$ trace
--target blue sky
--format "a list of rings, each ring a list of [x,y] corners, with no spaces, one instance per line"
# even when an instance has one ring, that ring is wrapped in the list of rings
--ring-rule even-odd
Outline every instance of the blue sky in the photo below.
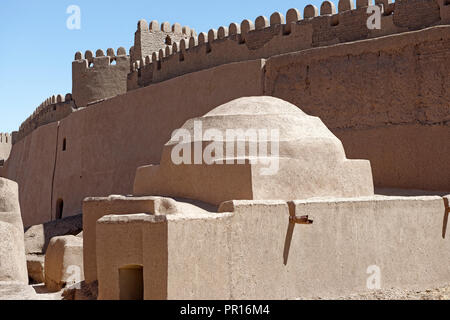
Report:
[[[234,0],[220,1],[193,0],[183,1],[169,1],[131,0],[124,1],[88,0],[1,0],[0,13],[0,132],[11,132],[18,129],[19,125],[31,114],[40,103],[53,94],[65,94],[71,92],[71,63],[76,51],[92,50],[123,47],[128,48],[132,46],[137,22],[140,19],[175,22],[192,27],[199,33],[223,25],[228,26],[230,22],[240,22],[244,19],[254,19],[260,15],[270,16],[275,10],[285,14],[289,8],[296,8],[303,12],[304,6],[310,3],[320,7],[321,1],[286,0],[276,1],[261,0],[257,1]],[[66,22],[70,15],[65,12],[70,5],[78,5],[81,10],[81,30],[69,30],[66,26]]]

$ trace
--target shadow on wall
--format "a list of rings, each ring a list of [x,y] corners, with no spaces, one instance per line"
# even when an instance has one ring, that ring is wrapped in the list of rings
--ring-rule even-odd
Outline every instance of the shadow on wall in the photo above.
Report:
[[[443,221],[442,236],[443,239],[445,239],[446,235],[447,228],[448,222],[448,217],[450,212],[449,199],[446,197],[444,197],[443,200],[444,200],[445,210]]]
[[[385,188],[375,188],[375,194],[379,195],[390,196],[412,197],[423,196],[440,196],[442,197],[449,194],[450,190],[446,192],[444,191],[431,191],[423,190],[407,189]]]
[[[39,237],[40,235],[36,234],[37,232],[42,233],[43,238],[44,243],[42,248],[42,252],[37,253],[45,253],[50,241],[53,237],[67,235],[77,235],[83,231],[82,213],[78,215],[72,216],[62,219],[49,222],[41,225],[42,227],[42,232],[41,231],[39,226],[32,226],[25,228],[25,239],[30,238]],[[61,199],[61,209],[63,204]],[[34,252],[28,252],[31,253],[36,253]],[[39,227],[38,229],[35,228]]]
[[[307,216],[297,216],[296,213],[296,208],[294,203],[289,201],[288,205],[289,209],[289,219],[288,226],[286,234],[283,256],[284,265],[286,266],[288,262],[289,254],[290,249],[293,235],[296,224],[305,225],[309,225],[313,224],[313,220],[309,220]]]

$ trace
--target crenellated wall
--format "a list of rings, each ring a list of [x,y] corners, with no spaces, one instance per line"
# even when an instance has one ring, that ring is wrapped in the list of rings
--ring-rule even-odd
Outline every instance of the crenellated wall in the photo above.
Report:
[[[84,55],[80,52],[75,53],[75,60],[72,64],[72,89],[74,101],[78,107],[85,107],[89,105],[127,92],[127,79],[132,66],[137,67],[145,64],[145,57],[161,49],[166,48],[167,44],[171,44],[196,35],[195,31],[187,26],[182,27],[178,22],[172,25],[167,22],[160,24],[154,20],[148,24],[146,20],[139,20],[135,34],[134,46],[130,48],[128,56],[126,50],[122,47],[117,50],[117,56],[113,48],[109,48],[105,55],[104,51],[100,49],[96,51],[95,56],[92,51],[86,51]]]
[[[245,20],[240,24],[232,23],[227,27],[223,26],[217,29],[212,29],[207,33],[201,33],[160,49],[147,56],[138,64],[133,64],[131,73],[128,78],[128,91],[144,86],[169,79],[184,74],[228,63],[263,58],[268,58],[275,55],[303,50],[311,48],[367,39],[419,29],[439,24],[450,24],[450,7],[446,0],[399,0],[392,4],[387,0],[377,0],[377,4],[384,9],[381,19],[381,30],[369,30],[367,26],[368,15],[367,8],[373,2],[369,0],[358,0],[356,4],[351,0],[340,0],[337,8],[332,2],[326,1],[322,3],[320,10],[311,4],[304,8],[303,19],[298,9],[290,9],[285,16],[278,12],[273,13],[269,19],[260,15],[255,21]]]
[[[60,95],[54,95],[45,100],[21,125],[18,132],[13,132],[12,137],[12,143],[14,144],[21,140],[37,128],[44,125],[61,120],[71,114],[76,108],[72,99],[72,95],[69,93],[64,96]]]
[[[102,49],[97,50],[94,58],[92,51],[86,51],[84,55],[80,52],[75,53],[75,60],[72,64],[72,91],[73,99],[78,107],[85,107],[92,103],[119,95],[127,92],[127,76],[130,70],[130,56],[126,55],[126,50],[121,46],[117,51],[117,56],[113,48],[109,48],[106,55]]]

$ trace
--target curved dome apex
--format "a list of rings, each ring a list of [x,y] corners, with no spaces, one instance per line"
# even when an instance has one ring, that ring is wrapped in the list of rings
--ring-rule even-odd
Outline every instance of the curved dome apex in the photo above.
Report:
[[[203,116],[187,120],[180,129],[187,130],[190,134],[189,139],[191,142],[198,141],[206,141],[203,134],[209,130],[218,130],[223,133],[229,130],[257,130],[265,130],[268,134],[268,139],[271,140],[270,133],[274,130],[278,131],[276,139],[280,142],[292,141],[310,139],[329,139],[343,149],[340,142],[318,117],[311,116],[303,112],[296,106],[288,102],[277,98],[266,96],[258,96],[256,97],[247,97],[236,99],[217,107]],[[165,145],[168,146],[180,143],[177,135],[173,135]],[[223,139],[227,139],[227,135],[223,135]],[[201,131],[200,135],[195,133]],[[217,141],[222,139],[216,137]]]
[[[294,113],[298,116],[308,116],[296,106],[288,102],[281,99],[269,96],[254,96],[252,97],[245,97],[236,99],[219,106],[206,114],[202,117],[233,115],[251,115],[286,114]]]

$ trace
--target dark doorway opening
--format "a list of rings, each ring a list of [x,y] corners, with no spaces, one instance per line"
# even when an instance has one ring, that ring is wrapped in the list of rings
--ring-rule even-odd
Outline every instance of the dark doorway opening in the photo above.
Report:
[[[120,300],[144,300],[143,273],[143,267],[138,265],[129,265],[131,266],[126,266],[119,269],[119,276],[120,296]]]

